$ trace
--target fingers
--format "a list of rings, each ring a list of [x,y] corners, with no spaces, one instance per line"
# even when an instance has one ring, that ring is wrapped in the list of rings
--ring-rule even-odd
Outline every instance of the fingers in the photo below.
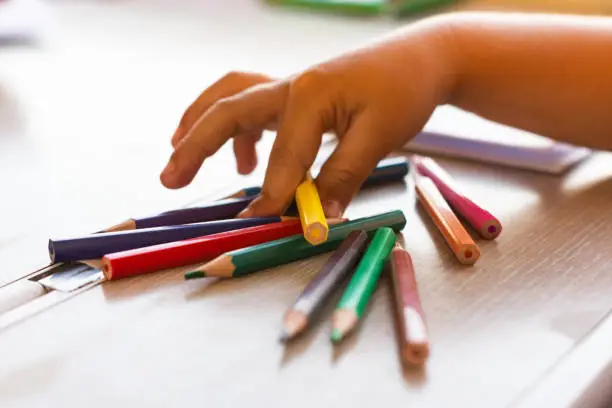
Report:
[[[255,131],[255,132],[239,135],[233,138],[233,148],[237,166],[238,173],[242,175],[250,174],[254,170],[257,165],[257,155],[255,147],[257,142],[259,141],[262,135],[262,131]]]
[[[171,140],[173,147],[176,147],[180,141],[184,138],[203,113],[204,113],[219,100],[232,96],[256,85],[271,82],[272,79],[264,75],[254,73],[236,72],[232,72],[227,74],[208,88],[188,107],[180,121],[176,131]]]
[[[316,183],[326,216],[332,218],[341,217],[344,211],[359,190],[361,185],[376,166],[379,161],[383,159],[391,148],[381,141],[386,139],[379,133],[384,127],[374,125],[373,121],[367,113],[363,113],[356,119],[342,139],[334,152],[325,163],[316,179]]]
[[[289,97],[270,156],[261,194],[240,216],[244,217],[274,215],[282,214],[293,199],[296,187],[302,181],[309,170],[317,154],[323,134],[326,130],[325,119],[327,113],[324,108],[331,105],[325,102],[326,96],[323,76],[316,72],[302,75],[293,82],[289,93]]]
[[[168,188],[180,188],[191,182],[205,159],[215,153],[230,137],[261,131],[267,124],[275,122],[284,105],[287,92],[287,85],[283,81],[255,86],[231,97],[219,100],[214,104],[201,116],[188,133],[178,144],[161,176],[162,183]]]

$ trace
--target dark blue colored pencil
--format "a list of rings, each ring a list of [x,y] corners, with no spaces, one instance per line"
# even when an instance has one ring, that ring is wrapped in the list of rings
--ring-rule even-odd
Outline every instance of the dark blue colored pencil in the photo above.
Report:
[[[94,259],[100,258],[107,254],[165,243],[183,240],[234,230],[277,222],[287,219],[287,217],[261,217],[254,218],[222,220],[182,225],[102,233],[65,239],[49,240],[49,253],[52,262],[63,262]]]
[[[136,229],[178,225],[195,223],[219,220],[233,218],[249,204],[256,196],[249,196],[241,198],[233,198],[224,200],[214,201],[202,206],[178,209],[165,212],[153,216],[138,218],[133,218],[105,230],[105,232],[111,232],[132,230]]]
[[[396,157],[394,158],[390,158],[380,161],[377,166],[366,180],[362,183],[362,188],[377,185],[388,182],[404,180],[409,171],[409,161],[404,157]]]

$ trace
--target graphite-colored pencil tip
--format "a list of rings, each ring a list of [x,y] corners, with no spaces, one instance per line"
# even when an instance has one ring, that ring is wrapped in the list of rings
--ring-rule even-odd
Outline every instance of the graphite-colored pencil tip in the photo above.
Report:
[[[279,337],[279,341],[282,343],[286,343],[288,341],[293,337],[291,333],[290,333],[285,329],[283,329]]]
[[[202,278],[206,277],[206,273],[203,271],[192,271],[190,272],[186,272],[184,275],[185,280],[195,279]]]
[[[342,339],[343,338],[343,334],[340,329],[336,328],[332,330],[331,337],[331,341],[334,343],[339,343]]]

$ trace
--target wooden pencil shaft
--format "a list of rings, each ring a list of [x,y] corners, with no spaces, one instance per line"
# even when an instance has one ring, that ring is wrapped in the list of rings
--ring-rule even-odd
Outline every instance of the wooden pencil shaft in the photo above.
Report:
[[[79,237],[56,240],[49,240],[49,252],[52,262],[76,261],[86,259],[96,259],[108,254],[165,243],[200,237],[212,234],[278,222],[282,221],[280,217],[261,217],[259,218],[233,219],[174,226],[151,228],[95,234]]]
[[[268,3],[281,5],[289,7],[301,7],[321,10],[325,10],[331,12],[338,12],[350,14],[365,15],[377,15],[384,12],[385,0],[300,0],[266,0]]]
[[[296,188],[295,197],[299,215],[301,221],[305,239],[313,245],[317,245],[327,240],[328,231],[328,227],[318,192],[315,184],[310,175],[311,174],[307,174],[306,179]]]
[[[422,364],[429,354],[428,337],[425,318],[418,291],[417,283],[412,262],[409,254],[397,244],[391,253],[389,260],[394,301],[397,313],[398,334],[400,341],[400,347],[402,351],[402,358],[405,363],[416,364]]]
[[[414,160],[419,173],[431,179],[438,189],[444,198],[456,212],[472,226],[482,236],[487,239],[494,239],[501,233],[502,229],[501,224],[498,219],[467,196],[449,174],[432,159],[417,156]]]
[[[181,266],[206,262],[219,256],[226,252],[290,236],[302,236],[302,230],[300,221],[298,219],[280,222],[209,235],[204,237],[146,247],[107,255],[104,259],[104,269],[105,275],[108,280],[121,278]]]
[[[452,178],[448,172],[432,159],[428,157],[415,156],[414,160],[416,164],[416,167],[419,173],[432,179],[438,187],[438,182],[446,186],[455,192],[461,194],[462,192],[457,182]]]
[[[225,200],[215,201],[203,206],[183,208],[165,212],[152,216],[133,219],[137,228],[149,228],[172,225],[187,224],[233,218],[249,204],[257,196],[250,196],[241,198],[234,198]]]
[[[403,180],[409,171],[410,163],[405,157],[392,157],[380,161],[377,166],[363,183],[361,187],[362,188],[378,185],[387,182]],[[258,186],[254,186],[244,188],[231,195],[223,198],[225,199],[255,196],[261,193],[262,188]],[[291,205],[295,207],[295,202]]]
[[[364,230],[370,237],[380,227],[389,227],[398,232],[404,228],[406,221],[403,211],[397,210],[373,216],[357,219],[330,227],[328,239],[325,243],[313,246],[302,237],[294,236],[230,252],[226,254],[231,257],[236,269],[233,276],[242,276],[260,270],[284,264],[306,258],[336,249],[347,235],[354,230]]]
[[[385,227],[377,230],[372,240],[358,266],[342,297],[337,305],[337,309],[343,309],[354,310],[360,319],[375,289],[385,262],[389,255],[396,241],[396,236],[394,231],[390,228]]]
[[[400,16],[405,16],[423,13],[426,12],[430,12],[436,9],[451,5],[459,0],[403,0],[394,2],[397,3],[394,7],[396,15]]]
[[[302,312],[309,318],[319,312],[324,303],[333,292],[355,267],[366,244],[368,237],[367,232],[355,230],[351,232],[324,265],[316,276],[306,287],[300,295],[291,309]]]
[[[403,180],[409,172],[410,164],[408,160],[404,157],[399,157],[395,158],[390,158],[380,161],[377,166],[364,182],[361,187],[362,188],[378,185],[384,183]]]
[[[468,264],[473,264],[479,258],[480,252],[478,248],[468,233],[457,218],[431,180],[425,177],[419,176],[414,178],[417,192],[417,197],[434,223],[445,239],[447,243],[460,262]]]

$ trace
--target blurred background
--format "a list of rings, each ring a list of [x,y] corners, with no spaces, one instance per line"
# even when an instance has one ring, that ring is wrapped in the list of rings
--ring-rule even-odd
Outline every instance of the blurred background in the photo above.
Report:
[[[179,191],[164,190],[158,177],[170,153],[170,138],[185,108],[210,84],[230,70],[260,71],[273,76],[287,75],[361,44],[396,27],[433,14],[457,10],[537,11],[604,15],[612,12],[611,0],[465,0],[352,1],[297,0],[277,1],[237,0],[0,0],[0,250],[0,264],[25,256],[30,251],[21,238],[34,235],[43,239],[64,234],[93,232],[131,216],[180,206],[206,194],[216,194],[238,179],[229,146],[205,164],[192,186]],[[270,145],[269,137],[259,148],[265,158]],[[259,180],[265,170],[260,166],[252,177]]]

